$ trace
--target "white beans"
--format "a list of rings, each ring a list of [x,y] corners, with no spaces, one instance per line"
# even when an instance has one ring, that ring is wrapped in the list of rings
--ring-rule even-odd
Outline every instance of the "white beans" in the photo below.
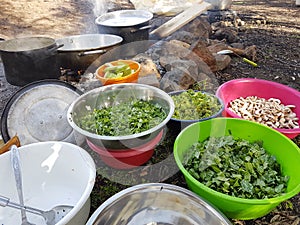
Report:
[[[273,128],[281,128],[288,129],[299,128],[299,119],[293,111],[296,105],[285,105],[281,103],[280,99],[272,98],[266,99],[255,96],[249,96],[245,98],[240,97],[230,102],[228,108],[230,110],[241,117],[245,119],[261,123]]]

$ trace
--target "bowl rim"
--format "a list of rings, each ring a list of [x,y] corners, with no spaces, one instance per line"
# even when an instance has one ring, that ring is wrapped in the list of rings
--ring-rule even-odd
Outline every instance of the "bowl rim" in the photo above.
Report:
[[[156,131],[157,131],[163,128],[167,123],[170,119],[174,112],[175,107],[172,98],[164,91],[160,89],[150,85],[135,83],[123,83],[119,84],[115,84],[104,86],[99,87],[91,90],[78,97],[69,107],[67,113],[67,118],[69,123],[74,130],[89,138],[93,138],[95,139],[109,141],[113,140],[114,141],[127,140],[135,138],[139,138],[148,135],[150,135]],[[137,87],[141,87],[145,89],[150,89],[153,91],[157,92],[166,97],[167,102],[169,103],[169,107],[170,109],[165,119],[159,124],[145,131],[135,134],[120,136],[108,136],[100,135],[93,133],[87,131],[81,128],[76,124],[72,118],[72,114],[75,104],[86,96],[92,93],[96,92],[100,92],[100,93],[105,91],[105,89],[114,90],[119,90],[123,88],[129,87],[129,89],[132,85],[132,88]]]
[[[280,196],[275,197],[266,199],[248,199],[237,197],[231,196],[217,191],[213,189],[208,187],[202,183],[200,182],[189,173],[185,168],[182,163],[178,154],[178,150],[175,146],[177,145],[179,137],[181,136],[183,132],[193,126],[197,126],[197,125],[202,122],[198,122],[190,125],[183,129],[180,134],[176,137],[176,139],[174,143],[174,149],[173,153],[175,160],[176,163],[183,175],[193,182],[195,185],[199,186],[204,190],[216,196],[236,203],[263,205],[270,204],[279,203],[288,199],[296,195],[300,190],[300,184],[298,184],[295,188],[284,194]],[[238,118],[221,117],[219,118],[214,118],[211,120],[227,120],[238,121],[236,120],[246,123],[251,123],[256,126],[263,127],[263,129],[267,129],[278,134],[293,145],[297,146],[293,141],[281,133],[267,126],[251,121]]]
[[[220,96],[220,92],[221,92],[223,88],[231,84],[232,83],[241,83],[257,82],[270,85],[275,85],[275,86],[283,88],[297,95],[299,95],[299,100],[300,98],[300,92],[286,85],[276,82],[262,79],[254,78],[241,78],[237,79],[233,79],[222,84],[217,88],[216,95],[217,96],[222,99],[222,100],[224,104],[224,111],[230,115],[231,117],[236,118],[245,119],[239,116],[235,113],[228,109],[228,106],[229,102],[226,103]],[[271,128],[277,130],[282,133],[287,134],[300,134],[300,127],[298,128],[293,128],[289,129],[285,128]],[[297,116],[300,120],[300,115],[298,115]]]
[[[216,97],[221,105],[222,106],[218,112],[208,117],[203,118],[199,119],[191,120],[178,119],[171,117],[170,121],[171,120],[179,122],[193,123],[195,122],[208,120],[214,118],[215,118],[216,115],[222,115],[220,114],[224,111],[225,107],[223,100],[218,96],[215,94],[204,91],[193,90],[196,92],[201,92],[208,95]],[[185,92],[188,90],[180,90],[176,91],[168,92],[168,93],[170,96],[175,95],[177,95],[183,92]]]
[[[87,34],[73,35],[60,38],[56,39],[57,44],[64,44],[71,40],[72,41],[76,43],[89,38],[98,41],[97,45],[95,45],[92,47],[87,47],[83,46],[75,48],[76,47],[69,47],[68,49],[66,45],[59,47],[57,51],[60,53],[65,53],[74,52],[72,53],[81,52],[95,50],[108,48],[119,44],[123,41],[123,37],[113,34],[100,34],[93,33],[95,34]],[[106,44],[104,40],[103,43],[100,43],[102,38],[106,38],[111,40],[111,42],[107,43]]]
[[[124,197],[128,194],[131,194],[137,192],[144,192],[145,189],[154,190],[154,191],[158,190],[162,190],[164,189],[173,192],[178,192],[183,195],[191,198],[196,201],[199,205],[199,201],[202,201],[201,205],[202,205],[208,209],[211,213],[218,217],[218,219],[222,220],[222,221],[227,223],[227,225],[231,224],[231,223],[227,217],[217,208],[212,204],[200,196],[197,195],[193,192],[187,189],[173,184],[161,183],[145,183],[143,184],[138,184],[127,188],[122,190],[109,198],[100,205],[97,209],[91,216],[87,222],[86,225],[90,225],[94,224],[94,223],[102,211],[106,209],[109,206],[113,204]]]
[[[107,82],[107,81],[116,82],[125,80],[134,75],[139,73],[141,69],[141,64],[138,62],[134,60],[128,59],[120,59],[118,60],[110,61],[103,64],[96,69],[95,74],[96,76],[99,80]],[[100,75],[99,76],[99,71],[107,65],[104,64],[109,63],[116,63],[119,62],[125,62],[131,64],[135,64],[139,67],[134,72],[127,75],[123,77],[113,78],[106,78]]]

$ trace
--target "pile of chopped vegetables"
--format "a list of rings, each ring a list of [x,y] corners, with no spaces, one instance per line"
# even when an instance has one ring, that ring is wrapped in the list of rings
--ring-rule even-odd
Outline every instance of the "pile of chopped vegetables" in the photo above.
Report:
[[[246,97],[240,97],[233,100],[229,102],[228,107],[229,110],[241,117],[248,120],[257,122],[268,126],[273,128],[290,129],[300,128],[299,119],[294,111],[296,106],[291,104],[287,105],[283,104],[280,99],[276,98],[270,98],[266,99],[261,97],[255,96],[248,96]]]
[[[121,61],[116,63],[118,64],[114,66],[114,65],[110,63],[107,63],[105,64],[106,68],[104,69],[105,75],[104,73],[104,78],[119,78],[127,76],[135,72],[135,70],[130,67],[127,63]]]
[[[167,115],[161,106],[157,104],[150,101],[138,100],[132,100],[130,101],[121,103],[108,107],[99,109],[95,109],[89,114],[84,117],[80,122],[80,126],[81,128],[90,132],[105,136],[121,136],[134,134],[143,132],[152,128],[161,123],[165,119]]]
[[[191,89],[188,90],[180,93],[181,94],[175,95],[171,95],[175,105],[175,110],[173,115],[172,118],[184,120],[196,120],[206,118],[211,116],[217,113],[222,107],[222,106],[216,96],[201,92],[195,91]]]
[[[280,166],[275,157],[266,152],[262,145],[262,141],[258,141],[252,142],[229,135],[220,137],[211,137],[202,142],[194,143],[185,155],[184,162],[185,167],[190,174],[200,182],[214,190],[222,193],[237,197],[249,199],[265,199],[279,196],[285,193],[289,177],[282,174]]]

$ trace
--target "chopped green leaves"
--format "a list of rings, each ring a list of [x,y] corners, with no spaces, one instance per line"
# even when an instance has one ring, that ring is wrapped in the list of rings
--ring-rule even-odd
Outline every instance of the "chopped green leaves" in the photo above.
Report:
[[[136,71],[132,69],[131,69],[129,65],[126,63],[122,62],[118,62],[115,66],[110,63],[107,63],[104,65],[108,66],[104,69],[105,75],[104,73],[104,78],[118,78],[127,76]]]
[[[186,153],[184,159],[184,165],[188,172],[195,178],[205,185],[219,192],[233,196],[250,199],[260,199],[276,197],[285,193],[289,177],[282,174],[280,166],[275,157],[266,152],[262,145],[262,141],[250,142],[246,140],[234,137],[230,135],[219,137],[211,137],[202,142],[194,143],[190,149]]]
[[[222,107],[222,106],[216,97],[212,95],[206,93],[195,91],[191,89],[188,90],[180,93],[181,94],[175,95],[171,95],[175,105],[175,109],[174,113],[172,117],[176,119],[187,120],[196,120],[209,117],[217,113]]]
[[[80,125],[81,128],[93,133],[106,136],[121,136],[134,134],[143,132],[150,129],[155,126],[159,124],[165,119],[167,115],[161,106],[157,104],[150,101],[138,100],[132,100],[130,101],[121,103],[109,107],[98,109],[94,109],[94,111],[82,118]]]

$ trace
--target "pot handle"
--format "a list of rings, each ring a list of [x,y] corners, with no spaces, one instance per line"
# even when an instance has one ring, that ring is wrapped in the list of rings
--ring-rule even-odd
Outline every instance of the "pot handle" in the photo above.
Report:
[[[108,52],[106,50],[102,49],[98,50],[95,50],[82,52],[77,55],[81,57],[82,57],[82,56],[94,54],[102,54]]]
[[[60,47],[64,46],[64,44],[60,44],[58,45],[57,43],[56,45],[48,49],[45,55],[45,58],[56,55],[57,53],[57,49],[62,48]]]
[[[50,51],[48,52],[52,53],[57,52],[55,51],[62,47],[65,45],[63,44],[57,44],[48,50]]]
[[[139,28],[131,29],[130,32],[133,33],[143,30],[150,29],[151,27],[151,25],[147,25]]]

